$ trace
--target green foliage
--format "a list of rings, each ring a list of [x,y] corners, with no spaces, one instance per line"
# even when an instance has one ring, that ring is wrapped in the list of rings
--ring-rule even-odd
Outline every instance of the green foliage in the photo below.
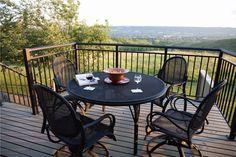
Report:
[[[126,38],[114,38],[112,39],[114,43],[124,44],[143,45],[152,45],[152,41],[151,43],[148,39],[134,39],[130,38],[132,39]],[[125,46],[127,47],[121,47],[120,50],[135,51],[145,51],[152,50],[152,49],[144,47],[131,47]]]
[[[78,0],[26,0],[16,1],[4,0],[0,0],[0,11],[1,44],[1,61],[13,63],[14,62],[19,62],[23,63],[22,56],[22,49],[28,47],[32,47],[48,45],[64,44],[77,41],[78,42],[105,42],[109,41],[108,33],[110,29],[107,21],[105,25],[97,24],[93,26],[88,26],[84,23],[79,23],[78,18],[78,10],[80,4]]]
[[[25,40],[22,40],[22,25],[18,22],[17,22],[20,17],[18,15],[18,10],[17,6],[13,3],[7,0],[1,0],[0,3],[0,21],[1,35],[0,39],[1,45],[1,60],[4,58],[9,61],[13,60],[12,59],[12,58],[16,58],[18,55],[19,54],[17,50],[23,45],[25,44]],[[15,44],[15,43],[19,43],[16,45]],[[16,46],[12,46],[13,45],[14,45]]]
[[[222,48],[236,52],[236,39],[224,39],[222,40],[210,40],[197,43],[193,44],[190,45],[194,47],[210,48]]]
[[[86,23],[82,23],[78,28],[78,29],[75,30],[76,38],[75,40],[81,42],[92,43],[97,42],[95,43],[100,43],[105,42],[105,43],[110,41],[110,39],[108,35],[108,33],[110,30],[107,20],[105,25],[102,25],[96,24],[92,26],[88,26]]]

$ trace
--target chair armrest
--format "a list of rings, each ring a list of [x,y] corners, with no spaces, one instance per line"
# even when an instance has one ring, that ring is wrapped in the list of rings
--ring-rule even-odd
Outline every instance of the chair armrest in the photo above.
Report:
[[[97,119],[92,122],[85,125],[83,125],[84,130],[85,129],[89,127],[95,127],[101,123],[104,119],[109,119],[110,124],[109,125],[112,129],[113,130],[115,123],[115,116],[111,114],[106,114]]]
[[[187,120],[176,118],[178,117],[174,117],[170,115],[167,116],[165,113],[159,112],[152,112],[154,113],[158,113],[158,115],[160,115],[159,113],[161,113],[161,116],[162,116],[173,119],[179,121],[187,121]],[[186,116],[190,117],[191,118],[193,114],[183,111],[174,110],[176,111],[174,112],[178,112],[185,115]],[[156,116],[157,115],[152,115],[152,117]]]
[[[178,100],[182,100],[181,99],[189,103],[196,108],[199,106],[195,106],[197,105],[193,103],[196,102],[198,103],[202,101],[198,101],[193,99],[187,98],[183,96],[179,95],[173,95],[169,97],[170,105],[177,110],[176,105]]]
[[[187,98],[183,96],[179,95],[178,98],[181,99],[185,99],[190,102],[195,102],[200,103],[201,101],[202,100],[197,100],[189,98]]]
[[[198,105],[197,107],[195,103],[194,105],[194,101],[196,103],[201,103],[202,101],[197,100],[189,98],[187,98],[183,96],[178,95],[174,95],[170,97],[169,100],[168,99],[166,103],[168,103],[163,105],[165,105],[165,108],[168,104],[170,100],[171,101],[170,104],[173,108],[173,106],[174,104],[174,108],[177,110],[176,106],[176,102],[181,99],[185,100],[190,103],[190,104],[196,108],[198,108]],[[206,123],[209,124],[208,120],[207,119],[206,117]],[[184,112],[187,113],[189,112]],[[189,114],[191,114],[190,112]],[[173,103],[172,102],[173,100]]]

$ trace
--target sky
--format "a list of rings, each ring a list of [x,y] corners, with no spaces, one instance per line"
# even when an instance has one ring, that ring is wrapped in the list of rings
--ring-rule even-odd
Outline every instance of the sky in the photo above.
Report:
[[[175,26],[198,27],[232,27],[236,28],[236,0],[80,0],[79,16],[80,20],[85,21],[88,25],[92,25],[96,23],[100,23],[104,24],[107,19],[110,26]]]

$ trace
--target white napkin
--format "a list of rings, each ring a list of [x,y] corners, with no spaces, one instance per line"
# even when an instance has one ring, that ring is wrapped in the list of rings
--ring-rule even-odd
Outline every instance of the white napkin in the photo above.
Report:
[[[87,86],[82,89],[92,91],[96,88],[95,87]]]
[[[131,89],[131,92],[134,93],[141,93],[144,92],[140,89]]]
[[[77,74],[75,77],[76,80],[80,86],[89,85],[90,84],[91,85],[98,84],[99,77],[98,79],[97,77],[95,78],[94,76],[92,80],[89,80],[85,77],[89,74]]]

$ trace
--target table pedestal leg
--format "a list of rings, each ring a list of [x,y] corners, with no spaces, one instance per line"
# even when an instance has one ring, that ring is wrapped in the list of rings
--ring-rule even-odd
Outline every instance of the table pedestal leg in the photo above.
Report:
[[[130,106],[129,107],[134,123],[134,150],[133,155],[136,155],[137,154],[138,140],[138,123],[140,111],[140,105],[133,105],[133,112]]]

